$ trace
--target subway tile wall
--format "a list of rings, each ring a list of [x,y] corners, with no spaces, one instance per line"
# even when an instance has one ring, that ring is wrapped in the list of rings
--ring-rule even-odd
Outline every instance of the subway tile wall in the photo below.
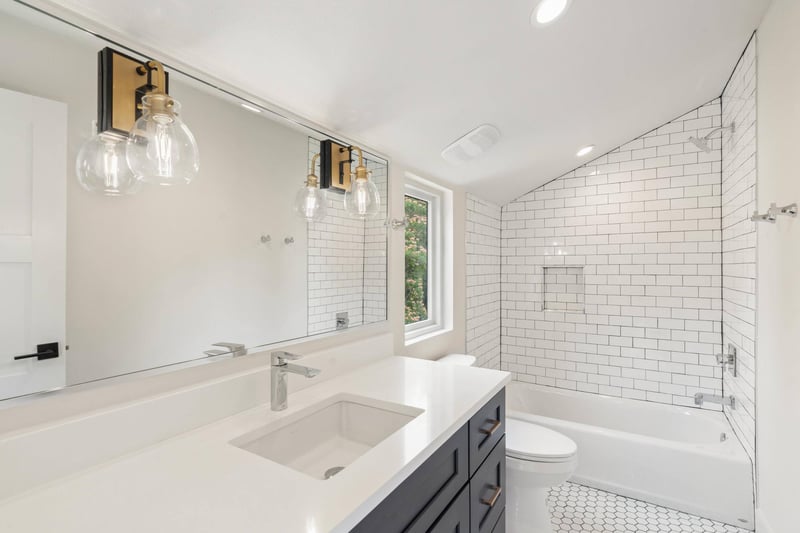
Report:
[[[724,389],[726,394],[734,395],[738,402],[736,411],[725,408],[726,414],[749,455],[754,459],[755,433],[755,343],[756,223],[749,221],[756,205],[756,39],[752,38],[722,95],[722,125],[736,125],[733,133],[724,132],[722,140],[722,256],[722,293],[723,345],[734,344],[738,353],[738,375],[724,374]]]
[[[670,404],[692,405],[695,392],[721,393],[722,375],[715,358],[721,344],[721,142],[714,141],[711,153],[702,152],[688,141],[690,136],[702,136],[721,124],[721,101],[714,100],[546,184],[502,208],[501,263],[501,368],[513,372],[515,379],[543,385]],[[584,312],[544,310],[543,287],[544,267],[583,267]]]
[[[468,193],[466,201],[466,269],[467,273],[466,316],[466,352],[475,355],[479,366],[498,369],[500,365],[500,322],[501,306],[500,302],[501,288],[501,208]]]
[[[365,222],[348,216],[343,207],[343,194],[329,191],[327,195],[327,215],[325,220],[308,224],[308,335],[336,330],[336,313],[348,312],[349,327],[386,320],[386,250],[387,238],[385,226],[388,184],[388,171],[386,163],[365,157],[367,166],[381,195],[381,214],[374,220]],[[319,139],[308,137],[308,164],[319,150]],[[319,176],[319,162],[315,170]]]
[[[388,194],[388,165],[384,162],[374,161],[367,158],[366,163],[371,179],[377,187],[381,198],[381,206],[379,215],[375,218],[365,222],[363,304],[363,315],[365,324],[383,321],[387,320],[387,296],[388,286],[387,265],[388,231],[386,225],[389,201]]]

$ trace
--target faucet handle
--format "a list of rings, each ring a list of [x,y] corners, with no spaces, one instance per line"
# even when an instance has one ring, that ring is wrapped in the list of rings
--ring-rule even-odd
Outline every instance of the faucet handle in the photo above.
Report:
[[[224,348],[228,351],[223,353],[232,353],[233,357],[238,356],[247,355],[246,347],[244,344],[227,342],[219,342],[211,345],[219,347]]]
[[[288,352],[284,351],[272,351],[271,354],[271,364],[274,366],[282,366],[287,364],[287,361],[300,359],[302,356]]]
[[[230,350],[235,351],[240,350],[245,348],[244,344],[225,342],[220,342],[212,344],[212,346],[216,346],[225,348],[229,348]]]

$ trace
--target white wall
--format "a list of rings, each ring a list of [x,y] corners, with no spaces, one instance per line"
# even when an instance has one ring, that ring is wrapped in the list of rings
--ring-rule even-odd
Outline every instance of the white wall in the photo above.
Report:
[[[731,372],[724,372],[724,394],[735,396],[737,403],[736,410],[725,407],[725,412],[750,457],[754,459],[755,437],[755,376],[756,362],[755,339],[756,309],[755,302],[756,268],[756,224],[749,219],[756,207],[756,42],[754,38],[747,47],[722,95],[722,122],[724,126],[735,125],[735,132],[724,131],[722,137],[722,270],[723,351],[727,352],[729,343],[737,347],[737,377]]]
[[[798,531],[797,483],[800,478],[800,352],[800,220],[781,216],[775,225],[758,224],[757,347],[757,452],[759,533],[789,533]],[[795,0],[774,0],[758,31],[758,208],[763,213],[772,201],[782,205],[800,200],[800,175],[797,169],[797,150],[800,143],[800,3]]]

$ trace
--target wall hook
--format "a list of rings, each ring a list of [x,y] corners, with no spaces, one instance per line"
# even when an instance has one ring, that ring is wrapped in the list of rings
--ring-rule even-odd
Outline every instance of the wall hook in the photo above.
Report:
[[[268,235],[262,235],[260,238],[260,242],[265,244],[271,242],[272,239],[271,236],[267,234]]]
[[[290,236],[284,238],[284,243],[288,245],[293,244],[295,241],[294,237]]]
[[[750,219],[755,222],[764,221],[771,223],[775,223],[779,215],[783,215],[787,216],[796,217],[798,212],[798,207],[796,202],[782,207],[777,207],[777,203],[772,202],[766,214],[759,214],[756,210]]]
[[[384,225],[394,230],[398,230],[407,227],[409,222],[407,216],[402,219],[392,219],[387,221]]]
[[[763,222],[776,223],[777,217],[773,214],[771,210],[768,210],[768,212],[764,214],[759,214],[758,211],[754,211],[753,215],[751,216],[750,220],[754,222]]]

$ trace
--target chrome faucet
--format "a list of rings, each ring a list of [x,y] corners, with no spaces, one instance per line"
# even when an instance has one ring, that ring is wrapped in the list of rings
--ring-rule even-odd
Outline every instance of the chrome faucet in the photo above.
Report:
[[[715,403],[725,406],[726,404],[731,409],[736,410],[736,401],[734,396],[723,396],[701,393],[703,392],[697,392],[694,397],[694,403],[699,406],[702,406],[704,402]]]
[[[288,403],[288,373],[293,373],[302,375],[308,378],[312,378],[318,375],[321,371],[317,369],[288,363],[289,360],[296,360],[302,357],[285,351],[277,351],[271,353],[271,410],[276,411],[286,410]]]
[[[212,356],[222,355],[230,353],[234,357],[247,355],[247,350],[244,344],[225,342],[218,342],[211,345],[218,347],[225,348],[225,350],[210,350],[203,352],[207,355]]]

